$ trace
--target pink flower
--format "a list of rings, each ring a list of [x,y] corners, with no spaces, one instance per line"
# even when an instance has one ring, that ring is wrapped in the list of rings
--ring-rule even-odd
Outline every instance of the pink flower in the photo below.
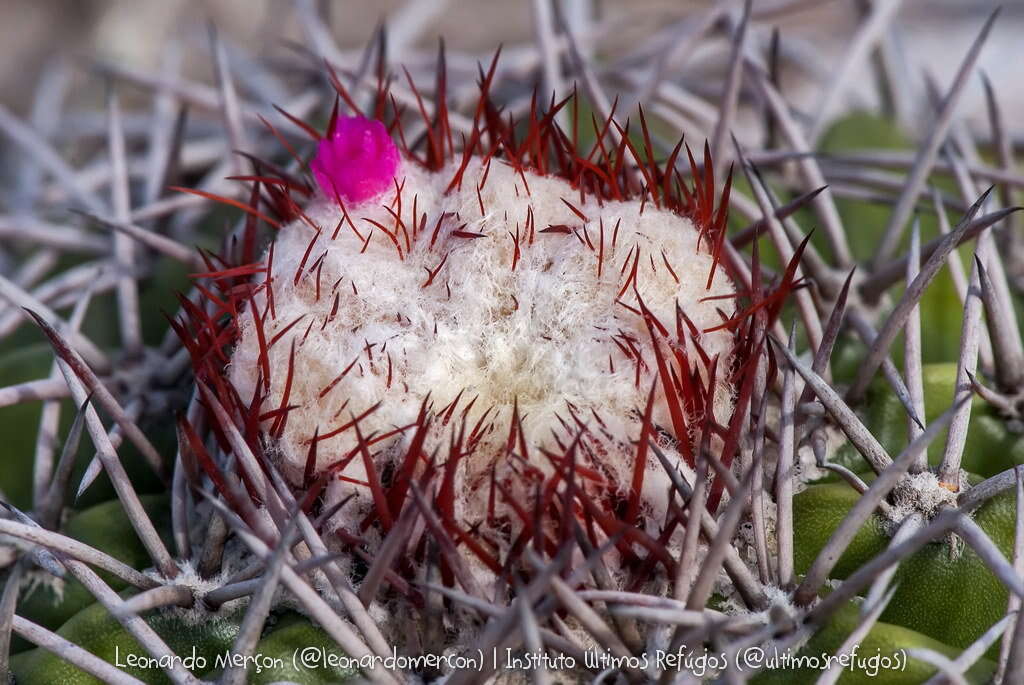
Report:
[[[393,180],[398,170],[400,155],[385,126],[379,121],[359,116],[338,118],[332,132],[318,143],[317,153],[310,166],[321,189],[330,198],[340,197],[346,203],[358,204],[377,196],[393,185]]]

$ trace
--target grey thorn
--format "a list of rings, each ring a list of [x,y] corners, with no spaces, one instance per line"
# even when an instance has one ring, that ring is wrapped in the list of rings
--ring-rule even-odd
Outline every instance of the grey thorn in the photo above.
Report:
[[[1004,124],[1001,109],[993,87],[986,74],[982,72],[982,81],[985,91],[988,108],[990,127],[995,145],[996,155],[1000,169],[1004,174],[1013,174],[1016,164],[1012,142]],[[1013,260],[1012,265],[1016,273],[1020,273],[1022,260],[1024,260],[1020,253],[1024,250],[1024,237],[1021,236],[1018,223],[1016,217],[1009,219],[1007,230],[1003,232],[1001,248],[1009,259]],[[1000,183],[1000,201],[1003,206],[1010,206],[1012,202],[1012,191],[1009,183]]]
[[[150,655],[158,660],[163,670],[172,682],[192,685],[199,682],[194,675],[184,667],[181,659],[175,658],[174,652],[146,621],[136,614],[125,614],[121,612],[123,601],[118,594],[105,583],[98,575],[82,562],[69,558],[61,560],[71,573]]]
[[[1010,616],[1005,616],[992,626],[974,642],[966,648],[952,661],[948,672],[964,674],[982,658],[991,646],[1005,634],[1010,622]],[[924,684],[927,685],[944,685],[943,674],[937,673]]]
[[[214,57],[215,72],[218,85],[219,101],[224,122],[228,134],[231,150],[247,150],[251,149],[245,130],[236,89],[229,69],[228,60],[223,44],[219,39],[216,30],[211,22],[209,29],[209,35]],[[234,173],[239,174],[243,171],[239,155],[231,155],[231,162]]]
[[[970,516],[960,513],[955,526],[955,530],[973,550],[994,575],[1012,593],[1019,597],[1024,597],[1024,584],[1009,561],[1005,557],[999,548],[988,535]]]
[[[172,534],[178,558],[185,561],[191,560],[191,540],[189,514],[189,502],[188,483],[184,465],[179,454],[174,461],[170,498]]]
[[[547,0],[532,0],[532,14],[536,44],[540,53],[543,79],[544,97],[553,97],[557,100],[564,91],[562,80],[560,56],[558,50],[551,2]],[[557,116],[559,124],[564,127],[565,118],[564,111],[560,111]]]
[[[873,481],[864,495],[860,497],[831,535],[828,541],[813,561],[800,585],[794,594],[794,602],[800,606],[809,606],[816,596],[821,585],[825,582],[841,556],[862,526],[874,512],[879,502],[883,501],[904,475],[915,460],[946,427],[955,415],[956,406],[937,419],[898,456],[896,460]]]
[[[862,399],[866,390],[883,359],[887,358],[889,348],[904,324],[914,306],[923,295],[925,290],[938,273],[942,265],[966,232],[973,218],[992,191],[991,186],[970,208],[954,231],[944,237],[923,266],[919,274],[906,290],[882,327],[846,396],[847,401],[856,402]]]
[[[0,679],[11,681],[13,680],[9,674],[10,643],[14,616],[26,562],[18,561],[11,568],[6,579],[0,601]]]
[[[733,141],[737,156],[761,210],[763,219],[767,222],[769,233],[782,262],[787,263],[794,257],[795,252],[781,224],[775,217],[775,209],[772,205],[765,185],[759,175],[746,159],[738,142],[733,136]],[[809,291],[805,289],[799,289],[793,294],[812,349],[816,350],[821,346],[822,336],[821,323]],[[803,273],[804,269],[801,265],[798,273]]]
[[[576,592],[563,580],[556,575],[552,575],[550,579],[550,588],[564,608],[572,615],[594,640],[615,657],[628,660],[632,655],[628,649],[601,618],[599,614],[578,596]],[[633,677],[642,679],[642,674],[634,668],[627,667],[623,669]]]
[[[953,119],[953,115],[982,47],[999,12],[998,8],[991,13],[961,64],[952,84],[943,99],[943,104],[934,121],[923,144],[918,148],[913,166],[908,174],[907,182],[889,219],[873,260],[873,266],[877,267],[891,258],[895,252],[905,224],[909,218],[917,199],[936,160],[938,152],[948,132]]]
[[[837,297],[823,333],[822,342],[815,354],[811,367],[813,371],[824,377],[827,370],[829,361],[844,320],[849,289],[855,272],[855,267],[849,273]],[[811,401],[813,394],[809,386],[805,386],[797,402],[798,406]]]
[[[957,503],[960,511],[969,512],[993,497],[1014,487],[1018,472],[1024,470],[1024,465],[1017,465],[990,477],[980,483],[965,490],[959,495]]]
[[[912,647],[905,650],[908,657],[909,657],[935,667],[938,674],[942,676],[950,685],[970,685],[964,677],[957,669],[955,663],[947,656],[932,649],[921,647]]]
[[[702,610],[706,605],[712,593],[718,574],[732,541],[737,526],[746,509],[748,497],[753,480],[753,470],[749,469],[739,489],[730,501],[719,521],[719,534],[711,542],[707,555],[702,562],[700,573],[694,583],[686,604],[687,609],[694,611]]]
[[[190,267],[205,271],[208,267],[194,248],[188,247],[173,239],[124,220],[108,219],[92,214],[84,212],[82,214],[103,226],[115,230],[115,241],[122,237],[128,237],[161,254]]]
[[[14,632],[34,644],[53,654],[62,661],[72,665],[112,685],[145,685],[142,681],[135,678],[102,659],[85,650],[55,633],[48,630],[16,614],[13,618],[13,628]]]
[[[246,682],[247,670],[244,664],[245,658],[251,656],[260,638],[266,621],[273,606],[273,601],[281,582],[281,570],[288,557],[288,553],[297,536],[294,516],[281,534],[277,544],[267,562],[265,570],[259,581],[259,585],[248,606],[231,649],[231,653],[243,657],[242,665],[235,662],[225,669],[218,685],[241,685]]]
[[[1008,414],[1013,414],[1016,410],[1013,398],[1002,394],[986,386],[973,374],[968,374],[974,392],[986,402],[990,404],[997,409]]]
[[[98,455],[94,453],[82,475],[77,488],[74,499],[77,502],[103,471],[103,467]],[[125,416],[132,421],[136,421],[141,414],[143,403],[141,398],[135,397],[124,409]],[[123,443],[123,431],[116,424],[108,432],[108,438],[111,445],[117,450]],[[163,473],[153,470],[163,476]]]
[[[386,537],[374,557],[373,561],[360,586],[358,596],[364,607],[368,607],[375,597],[394,561],[402,552],[409,541],[409,534],[418,517],[419,507],[406,507],[399,518]]]
[[[982,308],[978,267],[980,262],[975,260],[971,273],[963,317],[960,354],[957,369],[954,399],[961,405],[951,423],[942,460],[938,468],[937,474],[941,484],[958,488],[960,483],[960,467],[967,437],[972,403],[968,401],[974,393],[969,374],[976,373],[981,327],[981,318]]]
[[[73,428],[65,442],[65,448],[54,472],[53,454],[62,410],[61,402],[45,402],[42,408],[36,442],[33,464],[33,502],[40,520],[45,527],[52,527],[40,512],[48,506],[59,511],[63,504],[77,452],[77,446],[72,450],[66,450]],[[80,330],[93,295],[93,287],[87,287],[76,304],[69,321],[72,330]],[[51,365],[49,379],[56,381],[63,381],[59,363],[56,355]],[[59,487],[58,494],[60,505],[46,504],[55,485]],[[66,391],[70,396],[70,388],[63,382]],[[65,451],[70,451],[65,460]]]
[[[732,37],[732,43],[728,71],[719,106],[719,115],[713,132],[710,146],[711,152],[711,159],[715,160],[716,184],[720,181],[724,171],[726,136],[731,131],[738,101],[742,77],[743,56],[751,11],[752,0],[744,0],[741,17]]]
[[[157,567],[165,577],[172,578],[178,574],[178,568],[152,523],[141,502],[120,460],[94,407],[89,405],[86,410],[86,428],[90,435],[99,457],[121,503],[125,514]],[[60,364],[61,371],[71,391],[72,397],[77,404],[83,405],[88,397],[86,389],[75,372],[62,360]]]
[[[91,394],[79,407],[69,430],[50,482],[42,497],[38,501],[36,507],[36,515],[42,526],[50,528],[56,528],[59,521],[82,436],[85,423],[86,412],[91,401]]]
[[[985,306],[986,320],[993,347],[993,359],[995,375],[1000,389],[1010,392],[1018,391],[1024,383],[1024,345],[1022,345],[1021,334],[1016,324],[1016,318],[1012,302],[998,293],[983,263],[976,256],[976,265],[979,271],[982,300]]]
[[[767,227],[766,222],[759,216],[760,212],[751,207],[750,209],[757,217],[746,227],[736,232],[729,240],[735,248],[740,249],[744,247],[760,237]],[[805,206],[828,186],[822,186],[799,196],[777,209],[774,216],[781,221],[790,216],[799,209]]]
[[[109,555],[86,544],[64,535],[45,529],[34,524],[5,519],[0,519],[0,533],[7,535],[59,552],[68,557],[82,561],[101,569],[135,587],[142,589],[149,589],[159,585],[153,579]]]
[[[676,481],[682,478],[673,465],[667,461],[660,449],[654,449],[655,454],[687,504],[687,521],[674,586],[675,599],[682,601],[689,595],[699,569],[697,561],[702,519],[706,512],[707,484],[707,460],[699,459],[694,479],[694,489],[685,495]]]
[[[122,345],[129,359],[136,359],[141,356],[143,347],[138,283],[132,272],[136,259],[134,242],[127,236],[119,233],[114,236],[113,255],[117,271],[117,294],[118,320]],[[108,96],[108,145],[112,174],[110,191],[112,212],[117,221],[128,221],[131,213],[131,203],[124,134],[119,100],[111,86]]]
[[[778,582],[780,587],[787,590],[795,583],[793,563],[793,509],[794,471],[796,459],[796,427],[795,423],[796,383],[794,367],[790,366],[784,372],[781,404],[779,453],[776,465],[775,481],[777,556]],[[795,337],[796,327],[794,322],[790,332],[788,344],[788,353],[795,357]]]
[[[149,204],[159,199],[179,159],[184,141],[183,117],[184,109],[173,94],[166,89],[160,89],[154,94],[152,110],[152,123],[147,141],[146,168],[142,200],[143,204]],[[163,76],[171,79],[180,71],[182,60],[181,42],[173,39],[161,49],[160,71]]]
[[[914,304],[904,328],[904,374],[911,404],[917,417],[923,422],[926,416],[922,359],[920,306],[919,302]],[[918,275],[920,263],[920,221],[915,220],[911,232],[911,240],[908,255],[906,281],[908,287]],[[910,468],[910,473],[920,473],[928,468],[927,453],[923,451]],[[925,427],[908,416],[908,436],[911,441],[919,436]]]
[[[750,460],[750,469],[754,471],[751,499],[751,517],[754,530],[754,536],[759,575],[761,583],[770,583],[772,578],[772,569],[769,562],[768,551],[768,537],[766,517],[766,511],[768,495],[763,484],[764,476],[763,455],[765,440],[765,431],[767,416],[766,403],[761,400],[759,408]],[[759,365],[757,378],[755,382],[755,397],[760,398],[764,397],[766,380],[762,361]]]
[[[1009,299],[1009,289],[1002,263],[995,246],[994,231],[979,234],[975,248],[975,257],[984,260],[990,267],[990,281],[998,288],[1001,295]],[[957,183],[965,200],[977,195],[977,188],[961,157],[952,150],[952,146],[947,146],[949,157]],[[994,367],[992,342],[985,327],[980,333],[978,358],[981,368],[990,374]],[[965,307],[967,306],[967,295],[969,287],[960,288],[958,283],[958,289]],[[950,267],[959,266],[959,255],[954,253],[950,258]],[[1012,320],[1014,327],[1017,327],[1015,314]]]
[[[66,385],[58,378],[47,378],[19,383],[0,388],[0,408],[38,401],[50,401],[63,399],[69,396]]]
[[[966,301],[968,288],[967,277],[959,252],[955,249],[950,255],[947,262],[950,276],[962,306]],[[932,202],[937,216],[940,233],[940,238],[947,235],[952,231],[941,193],[936,189],[932,189]]]
[[[815,685],[835,685],[844,672],[842,657],[851,654],[855,646],[859,645],[866,637],[888,605],[896,591],[896,587],[892,587],[878,600],[867,605],[867,611],[861,617],[857,625],[846,638],[842,644],[834,653],[836,659],[825,673],[816,681]]]
[[[195,599],[192,588],[185,585],[163,585],[143,591],[126,599],[117,612],[119,616],[129,616],[135,614],[141,614],[156,609],[173,606],[188,608],[194,605]]]
[[[816,144],[829,120],[856,73],[858,67],[862,65],[891,25],[902,4],[902,0],[894,0],[890,2],[872,3],[870,15],[863,21],[850,41],[838,65],[833,70],[825,92],[818,102],[817,111],[808,133],[808,139],[812,145]]]
[[[80,202],[91,211],[102,214],[108,210],[101,200],[90,190],[83,186],[75,170],[70,167],[49,142],[27,124],[13,115],[6,107],[0,104],[0,130],[37,161],[38,166],[53,175],[76,201]]]
[[[1024,681],[1024,611],[1018,610],[1014,626],[1013,636],[1010,644],[1006,666],[1001,683],[1018,683]]]
[[[856,473],[844,466],[827,461],[827,443],[825,435],[821,429],[814,429],[810,435],[810,442],[815,458],[816,465],[820,468],[826,469],[835,473],[861,495],[868,490],[868,486]],[[884,514],[888,512],[888,505],[882,502],[879,508]]]
[[[860,420],[852,409],[827,382],[801,361],[784,345],[773,337],[768,337],[786,357],[788,361],[810,387],[826,409],[875,472],[880,474],[892,464],[892,459],[871,432]]]
[[[905,273],[907,256],[893,260],[864,278],[859,287],[860,294],[866,301],[876,301],[884,291],[901,279]],[[957,246],[976,237],[984,230],[1023,208],[1015,205],[1014,207],[999,209],[971,221],[968,227],[957,242]],[[943,243],[947,236],[944,235],[930,241],[922,247],[921,252],[922,259],[929,259]],[[950,256],[951,263],[956,257]],[[940,215],[940,226],[942,220]]]
[[[1015,469],[1015,533],[1013,559],[1014,569],[1018,577],[1024,577],[1024,474],[1019,470]],[[1000,648],[997,671],[993,682],[1000,683],[1005,682],[1004,677],[1013,644],[1017,622],[1012,626],[1008,626],[1009,629],[1005,631]],[[1021,599],[1011,593],[1008,600],[1007,611],[1004,620],[1009,621],[1015,614],[1019,614],[1022,604]]]
[[[48,339],[57,354],[95,398],[95,403],[104,409],[144,457],[154,471],[159,475],[166,478],[169,472],[161,455],[122,406],[81,356],[61,334],[43,318],[30,311],[29,314],[33,317]]]
[[[322,597],[289,565],[281,565],[281,580],[291,592],[313,620],[317,621],[345,652],[354,657],[364,659],[372,656],[370,649]],[[208,498],[208,502],[213,505],[243,543],[267,563],[272,556],[272,550],[257,536],[251,533],[245,523],[216,499]],[[398,683],[393,675],[374,661],[364,672],[374,682],[393,684]]]
[[[812,206],[820,222],[837,265],[842,271],[850,268],[854,262],[840,215],[836,206],[832,190],[828,188],[814,199]],[[746,60],[747,67],[754,77],[753,81],[770,108],[773,116],[779,124],[781,132],[788,140],[792,148],[801,153],[807,153],[811,149],[800,128],[791,115],[787,104],[770,82],[766,73],[758,66]],[[809,154],[802,154],[796,161],[807,188],[816,188],[828,185],[816,158]]]
[[[728,546],[723,564],[726,571],[747,607],[756,611],[768,607],[768,601],[762,584],[755,578],[734,547]],[[668,459],[653,441],[650,445],[651,449],[665,467],[674,488],[686,501],[692,499],[694,491],[676,469],[669,465]],[[718,538],[718,526],[714,517],[704,508],[701,515],[701,532],[708,541]]]
[[[0,299],[6,300],[13,305],[36,312],[53,326],[64,332],[80,353],[86,358],[97,373],[108,374],[112,372],[113,364],[107,355],[92,341],[82,333],[76,331],[52,309],[40,300],[0,274]]]
[[[829,594],[824,597],[808,612],[805,621],[817,625],[825,620],[866,587],[872,583],[880,572],[910,556],[923,546],[947,533],[955,524],[959,514],[953,511],[943,511],[930,522],[902,543],[888,548],[860,567]]]
[[[532,654],[539,655],[544,653],[544,643],[539,624],[529,602],[517,598],[515,602],[519,613],[520,623],[520,629],[526,649]],[[532,685],[548,685],[553,682],[546,668],[541,661],[537,666],[530,669]]]
[[[37,80],[28,121],[32,129],[44,140],[52,139],[59,130],[64,113],[66,97],[71,83],[72,70],[69,55],[57,54],[49,58]],[[31,156],[26,156],[22,167],[16,175],[16,187],[9,204],[16,212],[29,214],[39,200],[40,190],[44,177],[43,170]]]

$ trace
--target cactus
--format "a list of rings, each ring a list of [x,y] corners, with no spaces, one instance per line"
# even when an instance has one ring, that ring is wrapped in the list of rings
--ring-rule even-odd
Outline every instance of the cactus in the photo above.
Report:
[[[99,151],[96,169],[75,169],[44,128],[0,109],[0,127],[25,182],[8,193],[16,270],[0,273],[0,420],[10,448],[0,480],[0,672],[15,682],[694,682],[1020,682],[1024,677],[1022,412],[1024,345],[1018,319],[1024,258],[1013,198],[1019,184],[996,90],[985,80],[993,163],[956,119],[957,106],[998,13],[981,25],[951,86],[924,104],[933,124],[912,143],[889,113],[836,115],[852,70],[894,20],[882,4],[870,12],[808,123],[791,111],[776,76],[790,56],[748,1],[741,10],[707,9],[695,42],[729,39],[707,106],[697,107],[651,48],[617,60],[600,55],[600,31],[581,43],[573,25],[545,2],[534,3],[537,43],[480,55],[407,51],[405,63],[390,61],[385,25],[360,53],[340,50],[311,2],[291,8],[309,40],[284,67],[241,58],[210,32],[216,87],[109,63],[98,67],[112,79],[102,127],[83,121],[72,142]],[[124,85],[139,86],[157,102],[144,130],[129,128],[118,98]],[[740,98],[759,101],[769,121],[763,139],[738,130]],[[878,83],[884,105],[901,82],[889,72]],[[288,97],[267,107],[260,83]]]

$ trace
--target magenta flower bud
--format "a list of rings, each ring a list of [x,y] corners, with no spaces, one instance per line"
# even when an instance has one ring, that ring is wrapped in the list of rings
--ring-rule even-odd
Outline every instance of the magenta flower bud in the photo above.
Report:
[[[340,197],[345,203],[358,204],[377,196],[393,185],[393,180],[398,170],[400,155],[385,126],[379,121],[359,116],[338,118],[332,132],[318,143],[317,153],[310,166],[321,189],[330,198]]]

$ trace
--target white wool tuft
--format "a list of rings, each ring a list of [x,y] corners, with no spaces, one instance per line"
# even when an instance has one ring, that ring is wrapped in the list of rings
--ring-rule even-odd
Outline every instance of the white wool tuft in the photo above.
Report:
[[[473,453],[462,460],[455,513],[475,522],[483,518],[490,468],[503,453],[514,403],[518,406],[534,465],[549,474],[550,464],[537,449],[559,438],[566,446],[583,424],[604,447],[613,483],[628,488],[633,446],[656,368],[647,327],[639,314],[632,284],[616,301],[635,260],[637,267],[636,289],[645,304],[675,337],[676,302],[700,331],[722,323],[722,312],[733,313],[732,286],[720,268],[709,291],[705,286],[713,261],[691,221],[647,203],[583,201],[566,180],[519,172],[495,158],[487,167],[473,159],[464,173],[461,188],[445,193],[455,167],[433,174],[406,160],[393,190],[369,202],[346,209],[361,238],[335,203],[323,197],[306,210],[313,225],[300,219],[280,229],[274,249],[272,275],[275,317],[266,316],[265,336],[268,341],[301,317],[270,349],[271,387],[263,411],[277,409],[284,393],[291,346],[295,345],[294,376],[287,403],[293,406],[276,449],[287,477],[300,478],[315,431],[324,436],[381,402],[378,409],[358,422],[363,437],[413,424],[428,393],[435,413],[461,395],[453,426],[466,408],[467,433],[486,414],[482,436]],[[245,402],[253,396],[260,373],[259,345],[252,312],[239,316],[240,338],[228,373]],[[368,488],[338,478],[327,489],[331,502],[355,494],[335,522],[349,526],[373,506]],[[644,489],[645,511],[665,514],[669,480],[652,457]],[[323,469],[347,454],[357,442],[354,429],[318,442],[316,467]],[[719,379],[729,370],[730,332],[701,333],[699,342],[710,358],[720,355]],[[732,405],[731,390],[719,380],[714,411],[720,422],[726,420]],[[357,456],[341,475],[357,481],[367,480],[363,462]],[[636,382],[636,362],[624,352],[632,346],[644,356],[639,386]],[[400,452],[376,444],[378,466]],[[425,448],[446,447],[448,436],[437,432]],[[572,227],[570,233],[540,233],[551,225]],[[374,221],[396,235],[404,259],[384,232]],[[671,426],[666,411],[655,411],[656,424]],[[484,235],[476,239],[452,236],[454,230]],[[257,312],[267,310],[266,292],[257,298]],[[322,392],[348,367],[348,373],[320,398]],[[435,247],[429,245],[439,218],[441,222]],[[693,344],[686,340],[690,360],[698,359]],[[564,201],[571,202],[588,220],[584,222]],[[404,232],[389,209],[402,216]],[[518,233],[520,254],[513,270]],[[598,279],[598,258],[603,252],[603,266]],[[682,461],[666,443],[669,457]]]
[[[910,515],[916,512],[923,514],[929,520],[942,509],[955,507],[959,494],[967,485],[966,472],[961,472],[959,487],[954,491],[942,485],[936,474],[931,471],[925,471],[917,474],[910,474],[901,479],[894,488],[891,497],[894,506],[889,510],[889,518],[894,525],[899,525]]]

